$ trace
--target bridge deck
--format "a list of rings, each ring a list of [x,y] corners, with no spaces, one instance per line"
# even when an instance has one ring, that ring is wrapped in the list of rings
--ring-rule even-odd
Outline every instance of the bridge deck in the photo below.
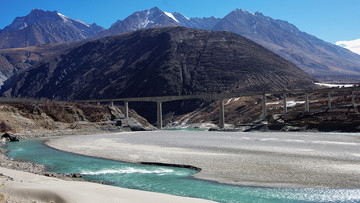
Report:
[[[111,102],[111,103],[120,101],[124,102],[125,108],[125,115],[128,116],[128,102],[157,102],[157,119],[158,129],[162,129],[162,103],[165,102],[183,100],[195,99],[212,100],[219,101],[220,108],[219,113],[219,127],[224,128],[225,121],[224,116],[224,105],[223,103],[224,99],[240,97],[251,96],[262,96],[262,115],[264,118],[267,114],[266,105],[266,95],[272,95],[277,94],[284,95],[284,113],[288,112],[287,111],[286,102],[286,95],[288,94],[305,93],[305,107],[304,111],[309,111],[309,100],[308,93],[328,93],[328,107],[331,108],[331,93],[336,92],[352,92],[352,105],[355,106],[355,99],[354,92],[360,90],[360,87],[345,87],[343,88],[329,88],[321,89],[299,90],[274,91],[272,92],[242,92],[230,93],[210,94],[188,95],[167,96],[147,97],[120,98],[108,99],[103,99],[81,100],[73,101],[75,102],[96,103],[100,104],[102,102]]]
[[[243,92],[231,93],[209,94],[187,95],[166,96],[144,97],[121,98],[107,99],[100,99],[80,100],[76,100],[73,102],[90,102],[88,103],[95,102],[114,102],[118,101],[139,102],[165,102],[181,100],[197,99],[212,100],[220,100],[230,98],[250,96],[258,96],[276,94],[292,94],[305,92],[307,93],[324,92],[355,91],[360,90],[360,87],[349,87],[345,88],[331,88],[321,89],[299,90],[274,91],[272,92]]]

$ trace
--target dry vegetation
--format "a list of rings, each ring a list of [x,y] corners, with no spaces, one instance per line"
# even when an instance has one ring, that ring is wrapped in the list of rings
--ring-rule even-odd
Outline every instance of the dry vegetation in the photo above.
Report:
[[[3,120],[0,124],[0,132],[9,132],[13,131],[11,127],[9,127]]]
[[[25,135],[43,135],[51,133],[64,134],[83,133],[81,132],[87,133],[103,131],[107,129],[113,129],[117,127],[115,120],[124,118],[120,107],[99,106],[90,104],[76,103],[58,102],[47,100],[43,100],[40,102],[24,102],[0,103],[0,132],[10,132]],[[130,110],[129,114],[137,119],[145,126],[151,126],[145,119],[138,115],[134,111]]]

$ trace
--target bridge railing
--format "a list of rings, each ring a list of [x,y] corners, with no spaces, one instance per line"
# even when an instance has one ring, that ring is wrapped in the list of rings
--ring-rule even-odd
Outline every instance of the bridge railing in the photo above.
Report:
[[[34,98],[12,98],[4,97],[0,97],[0,103],[14,103],[31,104],[37,104],[42,103],[47,100],[49,99],[43,98],[38,98],[40,99]]]

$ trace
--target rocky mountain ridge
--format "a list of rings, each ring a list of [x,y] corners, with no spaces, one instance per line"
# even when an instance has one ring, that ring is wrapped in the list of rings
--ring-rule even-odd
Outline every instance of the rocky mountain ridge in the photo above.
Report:
[[[205,18],[189,18],[177,12],[167,13],[154,6],[152,9],[136,12],[123,20],[119,20],[113,24],[110,28],[105,30],[95,25],[89,25],[80,21],[75,21],[56,12],[34,10],[26,17],[22,17],[15,19],[13,24],[0,31],[0,48],[11,47],[20,47],[38,44],[56,43],[68,41],[77,41],[91,38],[92,39],[129,32],[140,29],[155,27],[184,26],[190,28],[194,28],[208,30],[225,30],[237,33],[256,42],[280,55],[301,68],[316,78],[323,81],[342,82],[358,82],[360,77],[360,56],[348,50],[324,41],[304,32],[301,31],[293,25],[283,20],[276,20],[266,16],[259,12],[251,13],[241,9],[235,9],[222,19],[213,17]],[[31,19],[38,16],[39,19],[51,19],[55,21],[47,20],[45,24],[32,20],[25,20],[31,16]],[[41,30],[47,30],[45,35]],[[78,27],[82,30],[85,31],[79,31]],[[41,17],[42,14],[47,17]]]
[[[140,11],[134,13],[129,16],[123,20],[119,20],[113,24],[112,24],[110,28],[99,33],[94,36],[94,38],[99,38],[107,36],[129,32],[141,29],[156,27],[169,27],[184,26],[190,28],[194,28],[206,30],[211,30],[216,23],[220,21],[220,19],[215,17],[205,18],[188,18],[181,14],[177,12],[170,13],[163,11],[156,7],[155,7],[148,10]]]
[[[188,18],[178,12],[168,13],[160,10],[156,7],[151,9],[137,12],[131,15],[124,20],[113,24],[109,29],[98,34],[96,37],[101,37],[152,27],[184,26],[190,28],[194,28],[206,30],[224,31],[223,30],[234,32],[254,41],[282,56],[316,78],[323,81],[342,82],[356,82],[360,81],[360,55],[354,53],[339,46],[326,42],[311,35],[301,31],[294,25],[286,21],[273,19],[263,15],[261,12],[251,13],[242,9],[235,9],[223,18],[217,18],[213,17],[207,18]]]
[[[194,28],[206,30],[212,30],[212,29],[221,19],[213,16],[209,17],[204,17],[200,18],[198,17],[192,18],[188,18],[180,13],[177,12],[173,12],[172,14],[181,25],[190,28]]]
[[[258,43],[280,55],[316,78],[325,81],[329,79],[337,81],[359,81],[360,71],[360,55],[354,53],[348,50],[343,48],[316,38],[316,37],[301,31],[295,26],[286,21],[273,19],[258,12],[254,14],[241,9],[236,9],[220,20],[218,24],[213,27],[213,30],[227,30],[237,33]]]
[[[326,42],[311,35],[301,31],[294,25],[286,21],[273,19],[263,15],[261,12],[251,13],[242,9],[235,9],[223,18],[217,18],[213,17],[207,18],[188,18],[178,12],[168,13],[160,10],[156,7],[151,9],[137,12],[131,15],[124,20],[113,24],[108,30],[100,33],[96,36],[101,37],[152,27],[184,26],[190,28],[194,28],[206,30],[227,31],[233,32],[252,40],[282,56],[316,78],[323,81],[348,82],[358,82],[360,74],[360,55],[354,53],[339,46]]]
[[[113,24],[112,24],[110,28],[101,32],[94,36],[94,38],[99,38],[107,36],[129,32],[141,29],[144,29],[154,27],[172,27],[182,25],[175,19],[170,17],[168,12],[167,14],[156,7],[151,9],[143,11],[139,11],[134,13],[128,17],[123,20],[119,20]]]

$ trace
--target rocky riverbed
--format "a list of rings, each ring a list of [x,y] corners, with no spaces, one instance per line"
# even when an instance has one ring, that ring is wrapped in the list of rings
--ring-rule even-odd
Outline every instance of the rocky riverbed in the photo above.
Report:
[[[3,167],[11,169],[19,170],[29,172],[36,174],[38,174],[43,175],[48,174],[50,177],[50,173],[46,171],[46,166],[44,165],[39,164],[30,162],[24,162],[16,161],[6,156],[6,149],[3,148],[4,143],[1,143],[0,146],[0,166]],[[57,174],[52,174],[51,176],[62,176],[64,175]]]

